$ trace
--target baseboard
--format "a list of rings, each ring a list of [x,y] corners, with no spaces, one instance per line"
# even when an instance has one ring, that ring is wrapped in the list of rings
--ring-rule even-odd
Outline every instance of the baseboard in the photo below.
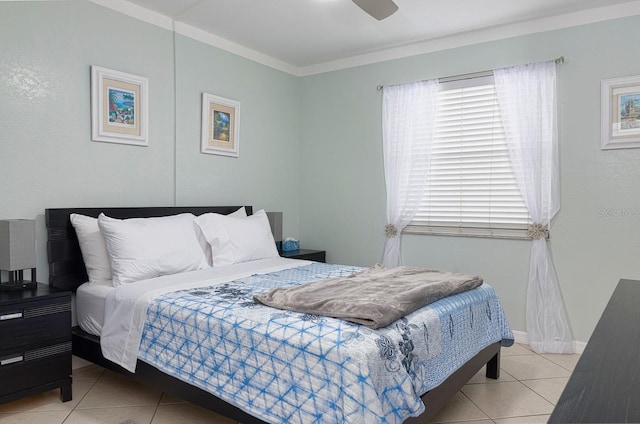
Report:
[[[518,331],[513,331],[514,337],[516,343],[528,345],[529,343],[528,339],[528,335],[526,332]],[[586,342],[577,341],[573,340],[574,349],[575,354],[582,354],[586,346]]]

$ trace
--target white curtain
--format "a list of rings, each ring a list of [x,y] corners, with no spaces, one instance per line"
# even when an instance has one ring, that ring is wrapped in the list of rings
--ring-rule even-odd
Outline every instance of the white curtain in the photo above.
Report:
[[[533,223],[528,230],[533,239],[531,253],[526,310],[526,327],[531,348],[537,353],[573,353],[572,337],[551,256],[544,232],[559,209],[559,188],[556,107],[556,66],[554,61],[550,61],[495,70],[494,77],[513,168]]]
[[[408,181],[426,181],[429,160],[436,119],[436,113],[439,85],[437,80],[429,80],[385,87],[383,93],[383,139],[385,176],[387,195],[387,211],[386,240],[383,258],[383,265],[388,268],[398,267],[401,263],[400,240],[401,232],[415,216],[425,188],[426,184],[411,186]]]

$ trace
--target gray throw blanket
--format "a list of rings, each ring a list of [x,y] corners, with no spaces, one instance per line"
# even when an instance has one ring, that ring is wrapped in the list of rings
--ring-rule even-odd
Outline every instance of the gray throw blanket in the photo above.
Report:
[[[278,288],[253,296],[256,301],[275,308],[344,319],[373,328],[384,327],[419,308],[445,297],[472,289],[482,284],[482,279],[477,276],[411,267],[400,267],[386,270],[382,265],[377,265],[364,271],[349,276],[323,280],[289,288]]]

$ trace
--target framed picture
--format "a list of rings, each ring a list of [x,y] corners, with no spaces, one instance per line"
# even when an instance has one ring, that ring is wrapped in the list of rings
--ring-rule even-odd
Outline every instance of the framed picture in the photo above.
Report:
[[[237,101],[217,96],[211,94],[203,93],[202,102],[202,120],[201,153],[238,157],[239,155],[239,135],[240,105]]]
[[[147,146],[148,142],[148,79],[143,77],[101,67],[93,65],[91,69],[91,101],[92,123],[92,140],[96,141]]]
[[[620,78],[601,80],[601,97],[602,117],[601,130],[602,134],[601,149],[640,148],[640,75]]]

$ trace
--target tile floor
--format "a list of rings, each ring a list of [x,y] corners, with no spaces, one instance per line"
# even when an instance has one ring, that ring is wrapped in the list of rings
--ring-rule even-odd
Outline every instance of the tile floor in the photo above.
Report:
[[[73,400],[62,404],[59,399],[59,389],[12,402],[0,406],[0,424],[191,424],[235,424],[234,421],[140,384],[94,365],[73,371]],[[480,424],[545,423],[580,355],[537,355],[523,345],[516,344],[502,350],[501,365],[501,378],[497,380],[485,379],[483,369],[459,392],[435,419],[434,423]]]

